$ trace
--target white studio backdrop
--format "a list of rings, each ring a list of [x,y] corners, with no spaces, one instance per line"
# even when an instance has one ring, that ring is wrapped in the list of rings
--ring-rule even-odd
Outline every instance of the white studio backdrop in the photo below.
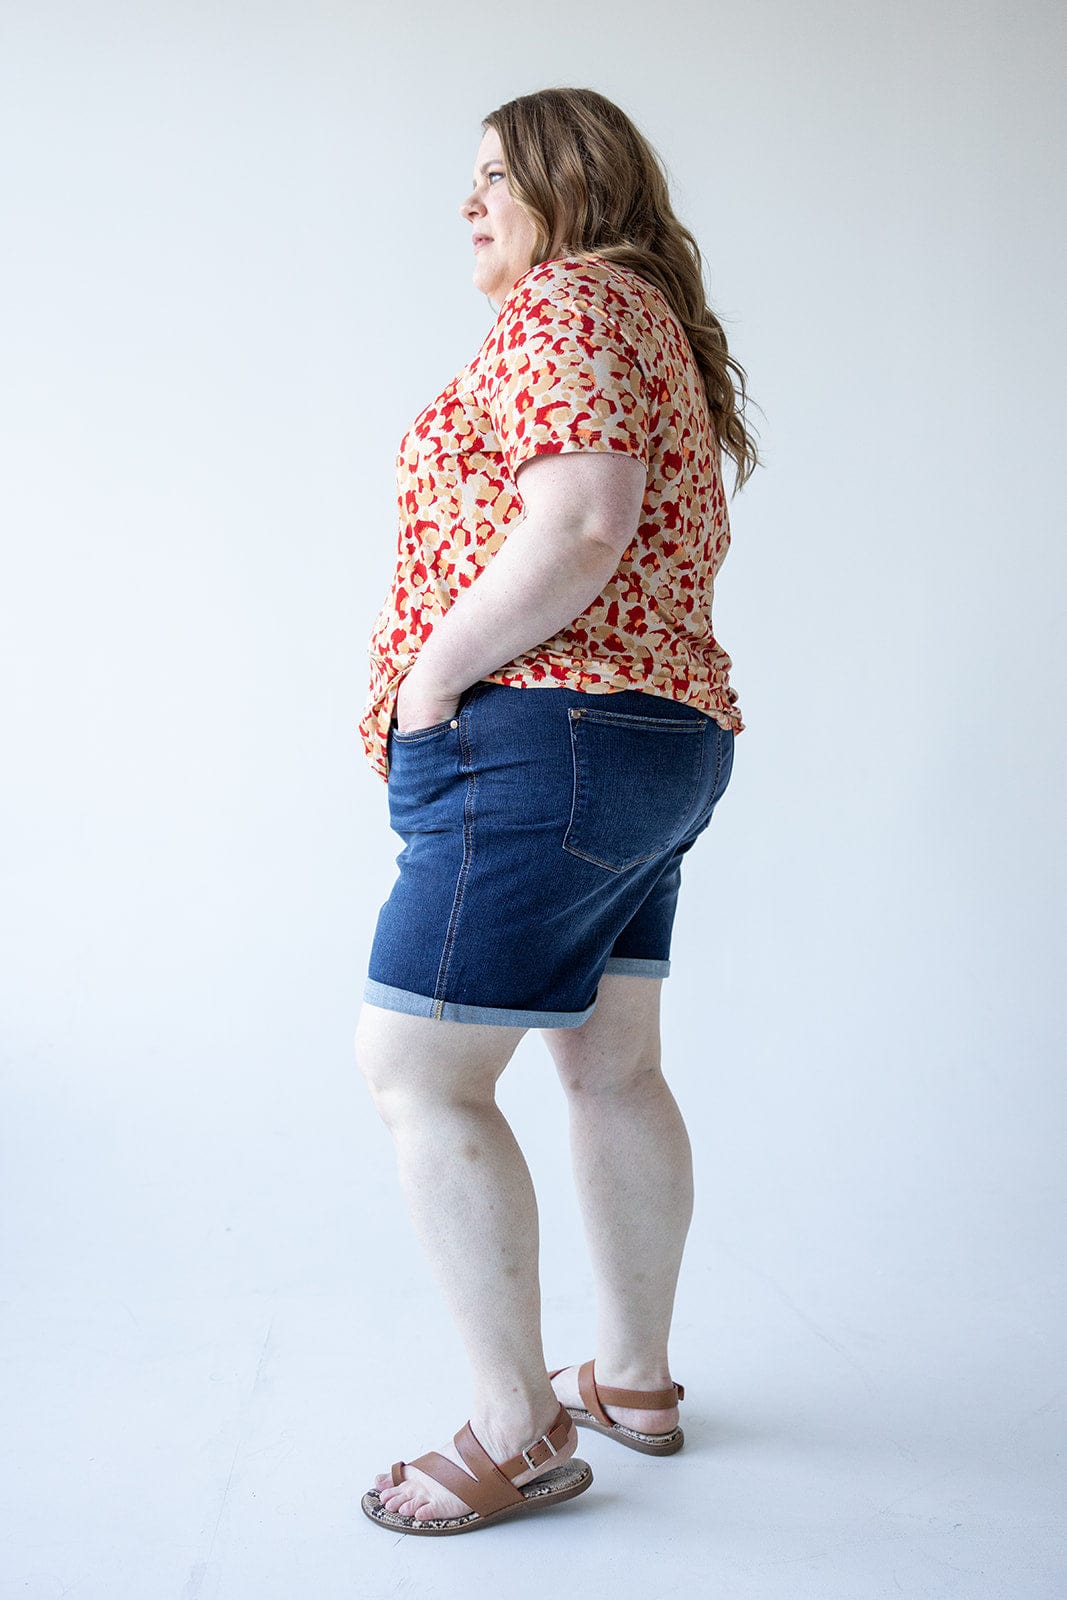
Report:
[[[564,1552],[592,1592],[661,1593],[699,1568],[719,1593],[749,1597],[1055,1594],[1062,1322],[1064,647],[1060,470],[1064,357],[1063,11],[1050,3],[849,5],[828,0],[574,10],[329,4],[52,4],[0,3],[2,525],[0,785],[3,1351],[12,1452],[1,1490],[12,1521],[5,1594],[262,1599],[312,1583],[318,1595],[459,1594],[474,1571],[533,1595],[538,1557]],[[651,1544],[603,1543],[633,1523],[624,1490],[604,1514],[458,1545],[440,1565],[354,1524],[371,1473],[448,1437],[463,1420],[467,1372],[402,1209],[390,1144],[354,1067],[351,1044],[373,928],[400,846],[355,729],[367,689],[366,639],[391,577],[396,535],[393,456],[410,419],[479,346],[494,312],[472,286],[465,198],[484,113],[514,95],[562,84],[594,86],[627,109],[666,160],[677,212],[702,245],[710,298],[747,373],[764,466],[730,505],[734,544],[719,579],[715,618],[745,718],[730,788],[687,866],[664,1000],[665,1066],[693,1134],[699,1188],[671,1359],[707,1419],[708,1457],[672,1479],[700,1527],[648,1511]],[[586,1358],[593,1326],[558,1085],[538,1034],[527,1036],[500,1087],[541,1196],[547,1354],[552,1365]],[[531,1540],[529,1590],[507,1565]]]

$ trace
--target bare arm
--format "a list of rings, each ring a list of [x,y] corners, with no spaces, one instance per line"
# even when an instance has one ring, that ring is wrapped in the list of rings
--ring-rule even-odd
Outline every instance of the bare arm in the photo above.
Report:
[[[465,688],[558,632],[582,612],[602,590],[637,532],[646,482],[646,467],[636,458],[620,452],[579,451],[534,456],[517,470],[526,511],[482,573],[439,620],[400,688],[404,704],[401,731],[411,731],[448,716]]]

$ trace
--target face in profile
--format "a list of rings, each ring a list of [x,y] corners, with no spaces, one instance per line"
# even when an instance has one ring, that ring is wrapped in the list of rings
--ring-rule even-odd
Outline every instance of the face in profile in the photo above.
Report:
[[[486,131],[476,154],[472,191],[461,207],[461,214],[470,227],[474,258],[473,279],[475,287],[499,306],[519,276],[530,267],[536,233],[533,222],[510,194],[499,137],[492,126]]]

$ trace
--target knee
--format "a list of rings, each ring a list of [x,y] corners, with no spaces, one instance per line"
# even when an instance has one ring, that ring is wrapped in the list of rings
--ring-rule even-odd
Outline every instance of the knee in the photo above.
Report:
[[[380,1030],[365,1022],[362,1014],[354,1036],[354,1054],[357,1067],[370,1093],[372,1099],[384,1120],[388,1121],[387,1110],[398,1084],[398,1074],[393,1055],[380,1035]]]
[[[638,1099],[658,1091],[663,1082],[659,1048],[651,1048],[647,1051],[625,1057],[614,1056],[609,1060],[564,1060],[556,1063],[561,1084],[569,1100],[578,1101],[589,1099]]]
[[[391,1129],[396,1129],[405,1118],[405,1109],[411,1097],[405,1090],[403,1078],[389,1058],[362,1041],[357,1031],[355,1053],[357,1066],[369,1092],[372,1103],[382,1121]]]
[[[477,1056],[471,1061],[453,1035],[439,1037],[425,1018],[414,1019],[364,1006],[357,1024],[354,1040],[355,1060],[381,1118],[392,1127],[465,1106],[477,1110],[493,1102],[495,1075]]]

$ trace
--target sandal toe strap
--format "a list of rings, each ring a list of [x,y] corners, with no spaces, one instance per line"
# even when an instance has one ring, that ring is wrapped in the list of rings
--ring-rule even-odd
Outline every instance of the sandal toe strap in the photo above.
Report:
[[[500,1485],[483,1477],[470,1475],[449,1458],[436,1451],[430,1451],[411,1463],[439,1483],[477,1513],[484,1516],[522,1497],[507,1480],[501,1479]]]
[[[576,1427],[562,1403],[550,1431],[517,1455],[502,1463],[495,1463],[477,1439],[468,1420],[453,1438],[457,1450],[470,1472],[466,1472],[450,1459],[435,1451],[428,1452],[411,1463],[454,1494],[479,1515],[485,1516],[526,1499],[514,1483],[513,1478],[544,1465],[559,1452]]]

